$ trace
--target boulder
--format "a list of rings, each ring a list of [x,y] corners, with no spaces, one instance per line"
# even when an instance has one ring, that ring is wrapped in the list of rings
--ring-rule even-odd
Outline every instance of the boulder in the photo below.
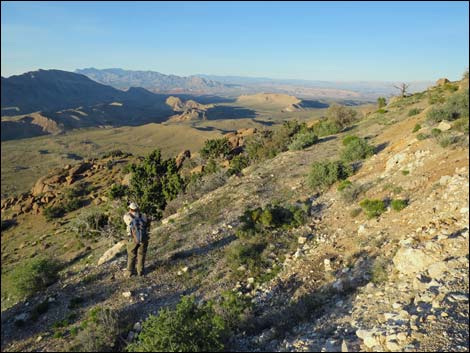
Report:
[[[451,82],[446,78],[440,78],[438,81],[437,79],[436,86],[442,86]]]
[[[205,166],[201,165],[199,166],[198,166],[192,169],[190,172],[192,174],[202,173],[204,171],[204,167]]]
[[[69,176],[76,176],[88,170],[92,167],[92,164],[87,162],[83,162],[85,163],[80,163],[76,165],[69,170]]]
[[[404,274],[413,274],[425,270],[432,264],[436,262],[435,257],[425,252],[421,249],[405,248],[400,248],[393,259],[396,269],[400,272]]]
[[[452,126],[449,122],[444,120],[445,121],[441,121],[437,127],[439,130],[444,131],[450,130],[452,127]]]
[[[126,240],[122,240],[109,249],[102,255],[98,261],[98,266],[99,266],[109,261],[115,257],[121,250],[126,244]]]
[[[178,169],[181,168],[181,167],[183,163],[187,158],[191,158],[191,155],[190,150],[184,150],[177,155],[176,160],[176,166]]]

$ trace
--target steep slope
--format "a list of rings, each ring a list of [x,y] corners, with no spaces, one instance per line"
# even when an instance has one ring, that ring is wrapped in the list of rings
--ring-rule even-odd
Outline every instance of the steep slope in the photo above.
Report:
[[[396,100],[386,107],[386,112],[374,112],[341,134],[323,137],[316,144],[301,151],[288,151],[242,170],[241,176],[233,175],[221,184],[205,185],[204,196],[179,208],[175,213],[153,227],[148,258],[149,273],[143,282],[137,278],[125,279],[122,272],[126,259],[122,254],[102,265],[97,265],[99,257],[114,243],[112,239],[102,239],[83,248],[57,283],[28,300],[28,304],[8,302],[9,308],[2,313],[2,351],[28,349],[48,351],[66,349],[73,340],[72,327],[83,323],[91,309],[103,304],[116,311],[127,325],[121,335],[123,345],[133,340],[143,320],[163,307],[174,306],[182,294],[193,294],[202,299],[215,299],[226,289],[250,299],[254,307],[240,324],[243,329],[234,333],[228,348],[235,351],[372,351],[468,350],[468,188],[469,176],[468,131],[463,133],[449,123],[445,123],[460,142],[442,147],[435,138],[421,138],[413,131],[417,123],[422,124],[419,134],[430,134],[438,124],[425,125],[424,120],[431,109],[428,100],[437,94],[445,98],[453,95],[452,90],[436,88],[428,92]],[[292,229],[273,230],[265,260],[273,266],[258,276],[248,277],[246,268],[232,268],[226,255],[236,247],[240,218],[247,209],[274,203],[282,205],[304,202],[311,204],[306,224]],[[358,195],[348,200],[334,185],[320,193],[308,186],[307,177],[312,163],[335,159],[343,148],[342,138],[350,133],[364,137],[375,146],[375,155],[356,164],[356,173],[348,179],[359,188]],[[2,234],[2,258],[10,268],[19,260],[22,251],[37,252],[47,243],[58,252],[66,235],[64,224],[48,225],[43,234],[35,234],[25,243],[27,213],[17,218],[18,225]],[[126,180],[117,162],[109,165],[104,159],[78,173],[101,186],[90,194],[101,204],[112,208],[115,204],[103,198],[106,184]],[[388,206],[380,216],[369,219],[363,212],[357,212],[359,201],[366,198],[380,200],[392,206],[391,199],[407,200],[408,204],[399,212]],[[68,317],[72,297],[81,297],[80,305],[74,308],[75,317],[61,332],[63,338],[54,337],[54,323]],[[33,307],[52,297],[50,309],[36,321],[28,319]],[[284,257],[275,255],[279,238],[289,238],[291,247]],[[25,318],[28,324],[20,331],[14,326],[15,318]],[[72,213],[61,222],[70,222],[78,215]],[[239,273],[239,281],[230,277]],[[70,168],[63,171],[70,176]]]

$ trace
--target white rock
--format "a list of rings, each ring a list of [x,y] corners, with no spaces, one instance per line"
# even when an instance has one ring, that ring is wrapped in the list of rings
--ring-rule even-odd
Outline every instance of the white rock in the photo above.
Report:
[[[324,265],[325,271],[331,271],[332,269],[331,270],[330,260],[328,259],[324,259]]]
[[[452,125],[448,122],[444,120],[445,121],[441,121],[437,127],[439,130],[444,131],[450,130],[452,127]]]
[[[298,243],[301,244],[302,244],[306,243],[307,239],[306,237],[300,236],[298,239]]]
[[[435,262],[435,258],[429,254],[420,249],[406,248],[400,248],[397,253],[393,259],[396,269],[400,272],[404,274],[411,274],[419,272],[424,270],[428,267]]]
[[[253,277],[251,277],[247,279],[248,284],[253,284],[255,281]]]
[[[447,269],[447,265],[445,262],[441,261],[435,263],[430,265],[428,269],[428,272],[431,278],[437,278],[442,277],[442,276]]]
[[[126,244],[126,240],[122,240],[109,249],[102,255],[98,261],[98,266],[99,266],[109,261],[115,257],[121,250],[125,245]]]
[[[122,293],[123,297],[128,298],[130,298],[132,294],[130,291],[127,291]]]
[[[133,327],[133,330],[137,332],[140,332],[142,328],[142,326],[140,322],[136,322]]]

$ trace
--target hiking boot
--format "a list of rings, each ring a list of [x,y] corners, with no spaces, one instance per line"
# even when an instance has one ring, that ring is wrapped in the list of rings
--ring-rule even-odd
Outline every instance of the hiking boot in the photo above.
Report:
[[[139,272],[138,271],[137,276],[141,277],[145,276],[145,274],[142,270],[142,272]]]

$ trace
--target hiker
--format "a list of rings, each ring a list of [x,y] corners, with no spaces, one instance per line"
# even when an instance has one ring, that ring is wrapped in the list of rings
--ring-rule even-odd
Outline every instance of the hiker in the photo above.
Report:
[[[127,268],[125,276],[129,277],[135,274],[136,257],[137,259],[137,276],[144,276],[144,264],[148,243],[148,237],[147,233],[148,221],[146,216],[140,212],[136,203],[132,202],[129,205],[129,210],[123,217],[125,223],[127,227],[127,234],[129,238],[127,246],[128,257]]]

